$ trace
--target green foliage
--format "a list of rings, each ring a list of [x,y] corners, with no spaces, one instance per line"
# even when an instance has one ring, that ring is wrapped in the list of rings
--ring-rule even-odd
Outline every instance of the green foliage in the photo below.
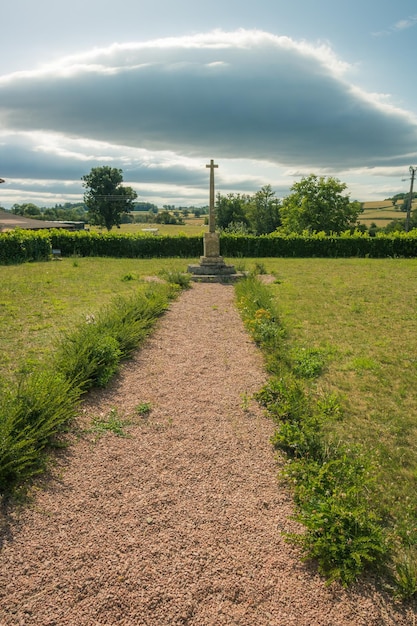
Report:
[[[387,235],[379,232],[376,237],[371,237],[367,234],[356,231],[352,234],[350,231],[339,235],[327,235],[323,233],[310,233],[306,232],[302,234],[276,232],[269,235],[243,235],[223,233],[220,239],[221,251],[224,256],[257,258],[268,257],[310,258],[314,257],[329,258],[347,258],[351,257],[374,258],[395,258],[399,257],[412,258],[417,257],[417,229],[408,233],[398,232]]]
[[[50,238],[48,232],[34,232],[18,229],[8,232],[0,233],[0,264],[15,264],[31,261],[44,261],[50,259],[52,252],[52,247]]]
[[[276,448],[286,453],[288,459],[283,474],[292,486],[297,510],[296,519],[304,525],[306,532],[299,534],[288,534],[287,539],[300,545],[306,558],[316,559],[320,573],[330,582],[337,580],[346,586],[354,581],[373,563],[379,566],[387,560],[389,553],[389,543],[380,517],[371,505],[370,496],[374,479],[371,459],[365,456],[360,447],[346,446],[332,442],[326,435],[326,426],[330,421],[340,419],[343,411],[334,395],[316,399],[300,379],[315,377],[321,372],[324,362],[321,352],[316,350],[297,350],[289,354],[284,340],[275,345],[268,339],[259,343],[280,372],[279,376],[273,376],[255,396],[278,426],[271,440]],[[278,319],[273,300],[268,297],[268,287],[258,284],[253,277],[237,285],[238,302],[245,324],[256,339],[259,335],[258,320]],[[281,361],[281,367],[275,365]]]
[[[83,185],[87,190],[84,196],[84,200],[85,204],[88,208],[88,214],[90,223],[106,227],[108,231],[114,226],[120,226],[123,215],[134,208],[134,201],[137,197],[136,192],[130,187],[126,187],[122,186],[123,179],[122,170],[108,166],[92,168],[90,174],[82,176]]]
[[[78,386],[84,390],[92,386],[105,387],[117,370],[121,356],[118,341],[109,334],[104,335],[100,325],[88,324],[72,335],[67,336],[58,353],[57,368],[71,384]]]
[[[136,406],[136,410],[137,414],[143,417],[147,417],[150,413],[152,409],[152,406],[150,402],[142,402]]]
[[[395,559],[393,570],[393,586],[395,596],[401,599],[408,599],[414,596],[417,591],[417,558],[416,550],[402,554]]]
[[[191,286],[191,275],[183,272],[168,270],[164,269],[159,272],[159,274],[168,284],[179,287],[183,289],[189,289]]]
[[[217,195],[216,208],[216,222],[219,228],[228,232],[238,232],[242,233],[246,229],[257,235],[262,234],[271,233],[281,224],[280,215],[280,203],[270,185],[266,185],[253,196],[242,194],[237,194],[231,193],[226,196]]]
[[[248,225],[246,223],[242,222],[230,222],[223,230],[222,228],[222,233],[227,234],[242,235],[246,235],[250,234],[250,230]]]
[[[154,223],[159,224],[163,224],[184,225],[185,223],[182,218],[176,216],[172,214],[166,210],[158,212],[154,219]]]
[[[266,185],[254,195],[248,207],[247,212],[250,225],[252,232],[257,235],[272,233],[281,225],[280,209],[281,205],[280,201],[275,197],[275,193],[272,189],[270,185]]]
[[[245,323],[252,322],[255,318],[258,311],[266,311],[269,320],[279,320],[277,308],[274,303],[274,300],[269,289],[254,276],[251,276],[237,283],[235,290],[237,301],[237,305]],[[262,314],[257,316],[262,318]]]
[[[281,209],[281,216],[283,228],[286,232],[300,234],[306,230],[311,232],[340,233],[354,226],[361,211],[361,206],[359,202],[350,202],[349,196],[342,195],[347,185],[332,177],[324,178],[313,174],[295,183],[291,188],[293,193],[284,199]]]
[[[89,316],[84,324],[78,327],[76,331],[67,335],[57,351],[56,368],[70,381],[84,390],[94,386],[105,387],[111,378],[117,372],[120,360],[127,357],[147,336],[155,321],[167,308],[169,299],[174,296],[174,291],[165,285],[150,285],[147,291],[135,294],[129,298],[117,298],[96,317]]]
[[[23,368],[17,385],[12,386],[0,383],[0,493],[4,495],[43,469],[45,460],[45,450],[73,417],[81,394],[91,386],[105,386],[117,370],[121,358],[126,357],[146,337],[156,320],[166,309],[170,301],[178,291],[165,284],[152,284],[144,291],[133,294],[130,298],[118,298],[99,314],[87,316],[86,322],[73,332],[64,335],[50,367],[33,369],[32,365]],[[96,424],[98,428],[120,433],[121,425],[117,415],[114,411],[107,419]]]
[[[127,424],[123,419],[121,419],[116,408],[112,408],[107,416],[101,417],[94,417],[92,425],[88,432],[94,433],[99,436],[100,436],[108,432],[111,432],[117,436],[122,437],[128,437],[125,428]]]
[[[134,273],[130,272],[122,276],[122,281],[127,282],[133,281],[137,279],[136,275]]]
[[[387,557],[388,545],[380,520],[369,506],[367,491],[369,479],[361,460],[357,459],[342,449],[338,449],[328,462],[317,462],[308,458],[298,459],[287,467],[286,474],[292,483],[299,510],[295,518],[306,527],[307,531],[301,535],[289,534],[287,538],[301,546],[307,558],[317,559],[320,574],[324,575],[329,583],[336,579],[345,586],[357,580],[361,573],[373,562],[380,563]]]
[[[249,221],[246,213],[248,205],[250,201],[250,196],[243,194],[238,194],[230,193],[223,197],[220,193],[217,195],[215,211],[216,211],[216,223],[219,229],[224,229],[229,228],[231,224],[241,224],[247,227],[249,226]]]
[[[325,364],[325,358],[321,350],[311,348],[298,348],[291,351],[292,366],[294,374],[299,377],[308,379],[311,378],[315,378],[322,374]]]
[[[77,231],[73,232],[52,229],[42,233],[33,233],[21,230],[0,234],[0,264],[15,263],[37,260],[48,260],[51,256],[52,248],[61,250],[62,256],[132,258],[194,258],[203,255],[203,241],[201,236],[152,236],[141,234],[102,233],[90,231]],[[223,232],[220,238],[221,252],[223,256],[240,258],[285,257],[329,257],[333,258],[364,257],[376,258],[417,257],[417,229],[408,233],[396,232],[389,235],[380,232],[374,238],[360,232],[328,236],[323,233],[286,234],[278,232],[259,236]]]
[[[157,258],[170,257],[193,258],[203,255],[203,242],[201,237],[180,235],[174,236],[158,236],[138,234],[102,233],[91,231],[77,231],[73,232],[52,230],[51,235],[52,247],[60,249],[63,257],[76,255],[83,256],[126,258]]]
[[[267,273],[267,271],[265,265],[261,262],[256,262],[252,271],[252,274],[255,275],[266,275]]]
[[[0,394],[0,493],[4,494],[41,471],[44,466],[44,451],[67,422],[73,417],[79,396],[79,390],[73,387],[61,376],[54,372],[53,371],[29,372],[22,376],[17,386],[3,385]]]
[[[13,214],[41,220],[50,220],[54,221],[58,220],[63,221],[86,221],[86,212],[84,204],[72,204],[74,203],[57,204],[53,207],[39,207],[31,203],[25,203],[21,204],[14,204],[11,210]]]
[[[274,355],[280,354],[285,336],[285,332],[280,323],[278,313],[271,294],[266,285],[262,284],[255,275],[251,275],[236,284],[235,291],[237,300],[237,304],[246,327],[252,335],[255,341],[260,345],[267,355],[267,360],[266,365],[270,372],[280,370],[281,366],[281,358],[278,362]]]
[[[41,216],[41,209],[33,203],[24,203],[20,205],[18,204],[14,204],[11,209],[11,213],[16,214],[14,215],[19,215],[32,218],[37,218]]]

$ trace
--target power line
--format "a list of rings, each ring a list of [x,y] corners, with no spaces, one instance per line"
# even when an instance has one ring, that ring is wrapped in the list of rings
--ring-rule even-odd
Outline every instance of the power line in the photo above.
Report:
[[[411,179],[409,196],[407,206],[406,224],[405,227],[406,232],[408,232],[409,231],[411,210],[413,197],[413,188],[415,175],[417,168],[417,167],[410,166],[409,169],[411,175]]]

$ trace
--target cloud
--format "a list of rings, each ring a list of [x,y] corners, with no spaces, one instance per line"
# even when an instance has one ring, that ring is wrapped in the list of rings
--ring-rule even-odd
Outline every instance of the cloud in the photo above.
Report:
[[[400,20],[393,26],[393,30],[400,31],[410,28],[416,25],[417,25],[417,14],[412,15],[408,17],[408,18]]]
[[[400,32],[413,27],[417,25],[417,13],[404,19],[402,19],[393,24],[384,30],[373,33],[373,36],[377,37],[384,36],[388,36],[398,32]]]
[[[238,31],[230,34],[217,31],[207,34],[141,43],[121,44],[64,59],[33,72],[18,72],[0,78],[0,123],[3,128],[17,132],[57,133],[75,139],[87,139],[109,145],[156,152],[163,151],[192,159],[214,155],[218,158],[242,158],[268,160],[278,164],[295,165],[307,164],[312,167],[363,167],[409,159],[410,154],[415,153],[417,125],[410,113],[396,109],[375,96],[363,92],[349,84],[345,77],[350,67],[338,59],[329,47],[301,42],[257,31]],[[58,156],[61,164],[73,162],[70,169],[78,171],[88,165],[88,158],[62,153]],[[166,176],[176,171],[167,167]]]
[[[352,68],[336,56],[329,46],[299,41],[262,32],[244,30],[228,33],[219,31],[187,37],[118,44],[63,58],[36,70],[13,73],[0,77],[0,175],[7,180],[1,187],[1,204],[28,201],[44,204],[81,200],[83,192],[81,177],[93,167],[104,164],[122,168],[125,182],[135,188],[141,199],[177,204],[207,204],[207,159],[214,158],[222,165],[216,173],[216,184],[223,193],[236,191],[251,193],[269,182],[281,197],[287,193],[295,178],[312,172],[338,176],[339,171],[348,182],[348,173],[356,171],[355,185],[361,176],[374,177],[375,187],[382,188],[382,179],[407,167],[416,157],[417,124],[412,114],[391,105],[389,95],[364,92],[349,82]]]

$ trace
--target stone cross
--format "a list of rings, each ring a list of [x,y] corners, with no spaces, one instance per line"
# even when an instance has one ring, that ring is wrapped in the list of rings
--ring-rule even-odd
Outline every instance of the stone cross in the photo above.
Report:
[[[218,164],[214,164],[214,160],[211,158],[210,164],[206,165],[206,168],[210,168],[210,193],[209,216],[209,232],[214,234],[215,230],[215,222],[214,199],[214,168],[218,168]]]

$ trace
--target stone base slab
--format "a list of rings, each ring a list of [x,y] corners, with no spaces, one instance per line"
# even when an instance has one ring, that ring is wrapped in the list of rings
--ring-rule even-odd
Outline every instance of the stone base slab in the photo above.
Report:
[[[233,283],[245,277],[247,275],[244,273],[235,273],[227,275],[211,274],[193,274],[191,278],[192,282],[211,283]]]
[[[227,265],[223,262],[219,263],[211,262],[209,263],[203,262],[198,265],[189,265],[187,271],[195,275],[231,275],[235,273],[235,268],[231,265]]]

